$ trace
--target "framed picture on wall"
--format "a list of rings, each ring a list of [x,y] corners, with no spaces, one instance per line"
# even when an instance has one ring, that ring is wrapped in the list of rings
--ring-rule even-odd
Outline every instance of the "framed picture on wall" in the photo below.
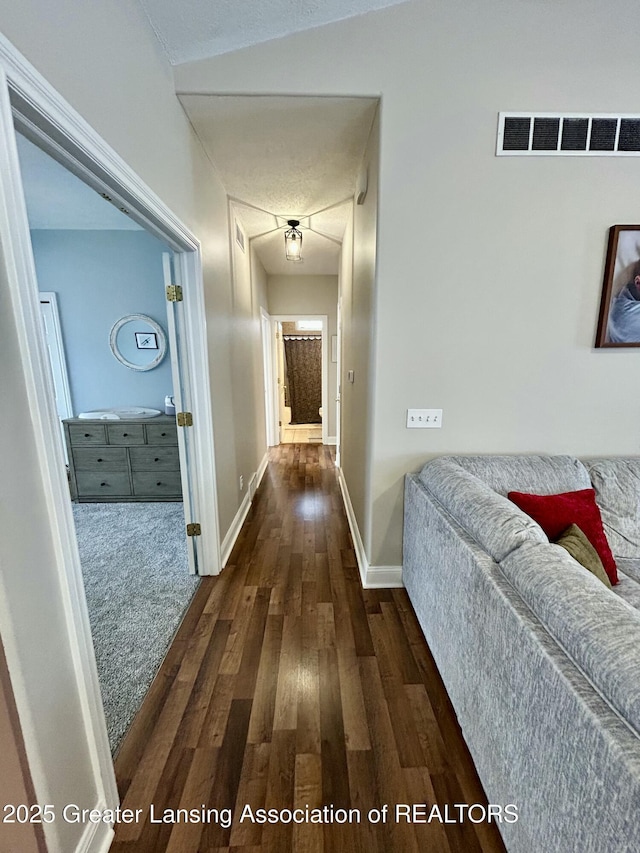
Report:
[[[135,335],[136,345],[138,349],[149,349],[154,350],[158,349],[157,337],[155,333],[149,332],[136,332]]]
[[[640,347],[640,225],[615,225],[610,227],[595,347]]]

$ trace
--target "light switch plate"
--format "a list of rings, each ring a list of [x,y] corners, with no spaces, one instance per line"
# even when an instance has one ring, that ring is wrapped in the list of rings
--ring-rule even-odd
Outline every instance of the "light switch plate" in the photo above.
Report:
[[[442,428],[442,423],[443,409],[407,409],[407,421],[406,426],[411,429],[420,428]]]

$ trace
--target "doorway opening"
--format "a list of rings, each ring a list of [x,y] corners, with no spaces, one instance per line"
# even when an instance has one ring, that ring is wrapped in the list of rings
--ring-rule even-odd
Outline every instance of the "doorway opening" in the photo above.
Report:
[[[279,443],[325,443],[327,436],[327,428],[324,415],[327,402],[328,368],[327,331],[327,316],[289,315],[274,318],[277,379]]]
[[[195,553],[186,534],[183,492],[185,453],[179,453],[176,419],[163,411],[165,400],[175,398],[174,373],[176,369],[175,334],[168,334],[162,268],[173,261],[163,245],[21,135],[16,135],[50,372],[52,390],[62,434],[73,517],[100,686],[111,750],[116,751],[154,677],[197,586]]]

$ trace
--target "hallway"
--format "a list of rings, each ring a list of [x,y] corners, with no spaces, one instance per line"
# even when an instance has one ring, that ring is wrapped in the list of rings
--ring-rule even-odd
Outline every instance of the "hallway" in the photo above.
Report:
[[[362,590],[330,447],[314,444],[290,444],[272,448],[269,465],[227,567],[219,578],[204,578],[157,677],[116,758],[116,771],[123,809],[141,809],[137,821],[118,823],[112,853],[195,853],[199,851],[353,853],[491,853],[505,850],[493,823],[444,822],[446,804],[487,804],[451,707],[404,590]],[[438,804],[443,819],[411,824],[395,817],[396,804]],[[333,807],[299,822],[258,822],[258,809],[319,809]],[[177,809],[194,809],[193,822],[186,820]],[[374,822],[385,803],[390,813]],[[352,810],[344,823],[339,809]]]

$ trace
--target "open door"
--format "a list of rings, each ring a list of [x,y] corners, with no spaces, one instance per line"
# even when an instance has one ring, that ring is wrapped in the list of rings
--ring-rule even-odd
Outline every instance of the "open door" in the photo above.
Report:
[[[52,292],[40,292],[40,309],[45,339],[46,349],[50,364],[54,395],[57,413],[60,423],[61,433],[64,439],[64,428],[62,423],[64,419],[73,417],[73,413],[67,367],[61,330],[56,294]],[[63,444],[66,459],[67,452],[65,443]]]
[[[185,337],[185,325],[182,284],[178,279],[178,271],[172,254],[165,252],[163,256],[163,272],[167,298],[167,325],[176,415],[182,491],[187,541],[187,551],[190,574],[198,574],[198,566],[202,564],[202,557],[200,545],[201,527],[199,520],[194,517],[194,486],[192,477],[193,441],[193,421],[191,388],[185,348],[183,344]]]

